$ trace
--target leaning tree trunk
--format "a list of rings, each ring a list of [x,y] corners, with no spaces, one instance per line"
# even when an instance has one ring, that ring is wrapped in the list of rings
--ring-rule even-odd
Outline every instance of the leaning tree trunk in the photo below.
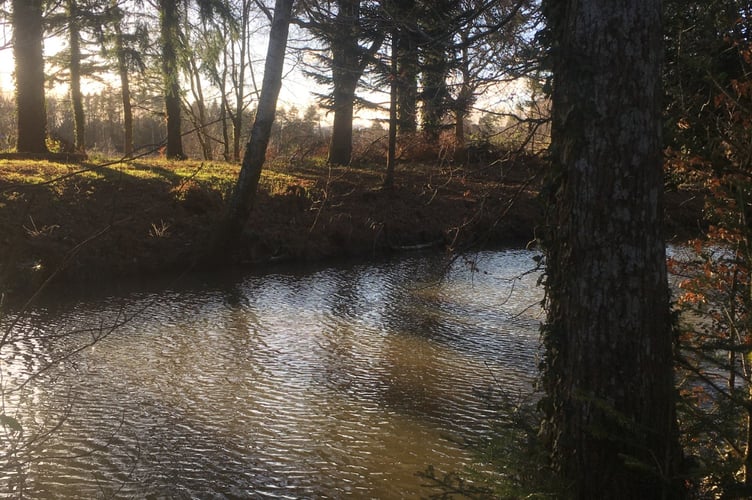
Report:
[[[12,17],[14,36],[15,75],[16,91],[17,131],[16,148],[18,152],[39,153],[48,153],[46,144],[47,126],[44,85],[45,84],[43,50],[43,17],[42,0],[13,0],[12,4],[13,12]]]
[[[239,238],[253,206],[276,112],[276,107],[281,85],[293,0],[276,0],[267,53],[261,92],[250,139],[246,147],[239,177],[230,201],[228,213],[215,244],[214,254],[224,251],[226,246]]]
[[[672,497],[671,481],[677,455],[672,368],[672,335],[662,227],[662,192],[661,89],[662,33],[660,0],[548,0],[546,7],[553,38],[553,117],[552,132],[553,206],[548,217],[547,258],[547,324],[544,328],[545,357],[543,383],[547,393],[545,434],[548,439],[553,465],[571,489],[572,498],[652,499]]]
[[[160,0],[160,12],[162,55],[162,65],[166,119],[167,123],[167,140],[165,153],[168,158],[177,159],[184,159],[182,140],[181,117],[181,106],[177,49],[179,44],[179,24],[180,20],[177,2],[173,0]]]

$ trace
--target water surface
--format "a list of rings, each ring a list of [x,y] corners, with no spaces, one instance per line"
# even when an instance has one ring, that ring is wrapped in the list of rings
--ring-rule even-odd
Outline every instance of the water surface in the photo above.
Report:
[[[0,490],[13,497],[22,489],[28,498],[281,498],[337,498],[347,496],[382,498],[415,498],[430,494],[417,474],[431,465],[440,471],[462,470],[466,466],[484,467],[472,446],[489,433],[501,392],[529,394],[536,367],[541,291],[531,251],[492,251],[451,261],[444,256],[418,255],[387,262],[311,268],[289,268],[262,275],[197,277],[160,290],[69,297],[41,306],[18,319],[9,313],[3,320],[8,337],[1,351],[4,412],[20,421],[28,451],[3,462]],[[82,349],[29,381],[28,376],[76,349]],[[7,450],[17,433],[1,437]]]

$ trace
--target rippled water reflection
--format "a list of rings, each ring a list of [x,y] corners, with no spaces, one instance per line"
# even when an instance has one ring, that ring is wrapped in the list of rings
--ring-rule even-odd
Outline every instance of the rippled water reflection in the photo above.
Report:
[[[63,423],[34,449],[31,463],[19,454],[17,466],[5,471],[0,488],[23,488],[30,497],[165,497],[179,498],[340,497],[349,495],[382,498],[417,497],[428,493],[417,474],[431,464],[441,471],[458,470],[477,459],[465,444],[489,432],[498,390],[528,392],[535,373],[541,289],[537,288],[531,251],[483,252],[452,263],[440,256],[417,256],[385,263],[309,269],[231,279],[217,277],[153,293],[133,292],[36,309],[11,327],[12,342],[2,347],[2,378],[5,412],[21,421],[27,439]],[[105,332],[111,332],[96,344],[46,371],[19,390],[13,388],[51,361]],[[6,332],[14,318],[5,317]]]

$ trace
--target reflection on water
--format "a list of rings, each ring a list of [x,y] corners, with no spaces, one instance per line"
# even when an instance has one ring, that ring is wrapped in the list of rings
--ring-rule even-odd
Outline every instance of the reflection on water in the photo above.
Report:
[[[537,273],[523,274],[535,266],[530,251],[476,253],[472,263],[438,256],[417,256],[386,263],[323,268],[240,278],[203,278],[188,286],[151,293],[137,292],[40,308],[21,318],[4,318],[12,341],[2,347],[3,412],[20,420],[26,436],[38,436],[59,425],[49,437],[32,443],[33,457],[16,456],[17,467],[2,472],[0,491],[23,488],[28,497],[239,498],[280,497],[414,497],[428,494],[417,474],[433,464],[439,471],[459,470],[477,459],[465,444],[486,434],[492,424],[494,396],[499,390],[528,392],[535,373],[541,290],[536,287]],[[18,383],[76,347],[83,351],[48,369],[17,391]],[[84,346],[103,333],[108,334],[89,349]]]

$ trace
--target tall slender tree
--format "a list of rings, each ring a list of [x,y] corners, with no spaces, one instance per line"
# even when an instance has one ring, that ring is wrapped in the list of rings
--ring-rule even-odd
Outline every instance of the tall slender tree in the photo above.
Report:
[[[44,153],[48,151],[46,144],[47,124],[44,87],[45,83],[43,48],[43,0],[12,0],[12,17],[14,40],[17,128],[17,137],[16,148],[18,152]]]
[[[571,489],[571,498],[666,499],[679,494],[671,485],[678,455],[675,427],[671,324],[662,223],[662,179],[661,100],[662,29],[660,0],[547,0],[544,4],[551,32],[553,69],[553,117],[551,154],[553,165],[552,201],[545,244],[547,271],[547,323],[544,330],[545,355],[543,383],[547,393],[545,427],[554,467]]]
[[[252,38],[251,22],[252,0],[241,0],[240,5],[236,6],[240,9],[238,36],[231,38],[231,49],[238,49],[230,51],[230,67],[228,71],[232,82],[232,90],[233,96],[232,103],[226,99],[225,110],[231,120],[233,132],[232,155],[234,161],[240,161],[241,143],[243,128],[243,117],[248,105],[246,92],[248,69],[252,69],[252,64],[249,60],[249,50]]]
[[[396,161],[396,156],[398,124],[398,97],[399,93],[398,72],[399,67],[398,62],[398,28],[393,26],[391,40],[390,83],[390,98],[389,109],[387,162],[386,171],[383,186],[386,189],[392,189],[394,185],[394,176]]]
[[[131,96],[131,75],[134,70],[139,73],[143,73],[146,69],[143,56],[149,41],[148,30],[144,23],[130,20],[122,0],[111,0],[107,14],[106,21],[103,25],[104,29],[98,32],[103,45],[105,54],[114,61],[113,64],[120,81],[120,88],[123,122],[123,154],[128,157],[134,153],[134,117]]]
[[[79,6],[77,0],[67,0],[66,11],[68,22],[69,50],[70,90],[70,95],[74,121],[74,145],[77,151],[82,152],[85,150],[85,119],[82,94],[81,89],[81,79],[82,75],[81,66],[82,57],[81,50],[81,43]]]

